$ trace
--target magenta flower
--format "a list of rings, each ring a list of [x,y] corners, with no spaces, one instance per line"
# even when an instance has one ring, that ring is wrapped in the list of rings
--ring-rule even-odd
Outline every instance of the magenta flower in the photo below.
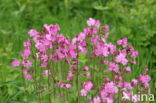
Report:
[[[77,41],[78,39],[78,41],[82,41],[86,38],[86,34],[82,32],[78,35]]]
[[[118,46],[119,45],[123,45],[122,46],[124,49],[127,45],[128,39],[126,38],[124,38],[117,41]]]
[[[111,62],[107,65],[109,66],[108,70],[109,72],[120,73],[118,65],[113,62]]]
[[[70,84],[66,84],[65,87],[68,88],[72,88],[72,85]]]
[[[67,76],[66,80],[68,81],[72,81],[74,79],[72,77],[68,76]]]
[[[104,87],[104,91],[108,93],[117,93],[118,92],[118,88],[116,86],[114,82],[109,82],[105,84]]]
[[[83,87],[86,91],[90,91],[92,89],[93,85],[94,84],[90,81],[86,82],[84,82]]]
[[[91,18],[89,18],[89,20],[87,22],[88,26],[94,26],[95,22],[95,19]]]
[[[89,18],[88,22],[87,20],[87,24],[88,26],[92,26],[99,27],[100,26],[100,22],[99,21],[92,18]]]
[[[127,74],[130,74],[131,72],[131,68],[130,67],[126,67],[124,68]]]
[[[62,88],[66,86],[64,83],[58,83],[58,86]]]
[[[20,65],[20,61],[16,59],[17,60],[15,60],[10,64],[14,67],[19,66]]]
[[[134,79],[132,79],[131,83],[133,86],[137,86],[138,82],[138,80]]]
[[[88,91],[84,89],[83,88],[80,92],[81,96],[87,96]]]
[[[56,34],[60,29],[59,25],[58,24],[54,25],[50,24],[51,25],[46,24],[45,23],[44,28],[45,33],[50,34]]]
[[[42,72],[43,75],[47,75],[51,73],[50,72],[49,70],[46,70]]]
[[[36,31],[38,30],[32,29],[31,29],[28,34],[30,34],[28,35],[32,37],[36,37],[40,34]]]
[[[89,69],[88,65],[87,67],[86,65],[83,69],[84,71],[88,71]]]
[[[144,75],[148,73],[146,69],[144,74],[140,75],[138,79],[126,80],[127,76],[132,72],[131,68],[131,64],[136,64],[138,53],[134,48],[134,47],[128,44],[128,38],[123,38],[118,40],[116,44],[111,43],[107,38],[110,34],[108,25],[100,26],[100,21],[92,18],[88,18],[87,23],[88,27],[83,29],[83,31],[79,33],[72,38],[67,37],[59,33],[60,28],[58,24],[54,25],[50,24],[45,24],[41,33],[34,29],[31,29],[28,34],[29,34],[29,39],[22,44],[27,48],[21,52],[22,60],[22,67],[26,68],[34,66],[35,67],[39,67],[39,69],[34,67],[35,71],[29,69],[33,68],[25,69],[23,71],[26,80],[31,80],[31,79],[36,71],[37,75],[40,71],[42,75],[48,75],[51,73],[49,68],[57,67],[51,72],[55,73],[49,77],[43,79],[50,79],[40,82],[41,87],[43,87],[41,92],[48,92],[45,88],[47,82],[58,85],[54,87],[49,87],[51,85],[47,85],[48,87],[49,89],[58,90],[57,88],[61,88],[62,93],[67,90],[74,90],[66,88],[75,88],[73,84],[78,80],[77,87],[79,87],[82,83],[82,88],[79,92],[81,96],[88,96],[84,99],[89,99],[90,103],[114,103],[117,99],[121,102],[127,102],[126,98],[136,103],[137,103],[134,96],[131,96],[131,92],[139,86],[142,91],[146,93],[150,91],[149,87],[149,83],[152,78],[148,75]],[[10,64],[15,67],[20,65],[20,60],[15,60]],[[81,61],[81,53],[85,56],[86,63]],[[33,80],[37,79],[37,82],[41,77],[36,75]],[[41,67],[47,68],[44,71],[40,70]],[[58,94],[58,98],[62,97],[62,94]],[[59,70],[62,69],[69,69],[68,72],[65,70]],[[35,64],[31,64],[33,63],[29,60],[33,60]],[[33,54],[31,56],[31,50],[33,50]],[[143,89],[139,85],[146,87]],[[118,98],[118,93],[122,94]],[[57,95],[58,91],[53,93]],[[91,71],[89,67],[93,67]],[[57,75],[64,75],[61,77]],[[102,72],[99,74],[98,76],[98,72]],[[101,62],[101,66],[99,65]]]
[[[133,103],[138,103],[138,96],[137,95],[133,95],[132,98]]]
[[[29,80],[33,77],[31,76],[33,75],[29,74],[29,70],[25,69],[23,70],[25,78],[28,80]]]
[[[30,48],[31,44],[29,39],[28,41],[23,43],[24,46]]]
[[[131,90],[133,90],[133,88],[131,84],[131,83],[128,82],[124,82],[123,86],[128,89]]]
[[[126,58],[126,55],[122,53],[120,53],[120,54],[116,56],[116,60],[114,60],[118,63],[122,63],[120,64],[125,65],[129,62],[128,61]]]
[[[22,61],[23,66],[26,67],[32,67],[32,62],[29,60],[25,60],[27,61]]]
[[[77,56],[77,54],[74,49],[69,49],[69,53],[68,51],[69,55],[73,58],[76,58]]]
[[[105,31],[109,31],[109,27],[106,23],[106,25],[102,26],[102,30]]]
[[[83,75],[86,76],[88,78],[90,78],[90,74],[91,76],[90,72],[87,72]]]
[[[30,49],[31,48],[26,48],[22,53],[22,58],[24,59],[29,57],[31,52]]]
[[[132,51],[131,53],[130,51],[130,56],[136,58],[138,55],[138,51]]]
[[[89,103],[101,103],[101,100],[99,96],[98,97],[94,97],[93,99],[94,100]]]
[[[122,101],[126,100],[130,100],[131,98],[131,97],[130,93],[123,92],[123,94]]]
[[[139,80],[145,88],[149,87],[149,82],[151,79],[152,78],[148,75],[140,75],[139,78]]]
[[[48,64],[47,61],[41,61],[41,67],[47,67]]]
[[[92,35],[92,37],[90,41],[94,44],[96,44],[100,39],[98,35],[94,36],[96,35]]]

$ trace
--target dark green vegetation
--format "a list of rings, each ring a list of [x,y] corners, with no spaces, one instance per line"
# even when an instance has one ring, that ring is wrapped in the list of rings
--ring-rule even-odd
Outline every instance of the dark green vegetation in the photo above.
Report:
[[[111,31],[110,36],[110,40],[113,41],[118,39],[122,37],[127,37],[132,45],[133,44],[137,51],[139,49],[139,54],[138,63],[133,70],[135,74],[133,75],[139,75],[140,71],[141,73],[145,67],[149,68],[152,79],[151,85],[153,86],[156,79],[156,62],[156,21],[155,23],[156,17],[156,0],[0,0],[0,103],[24,103],[23,100],[25,92],[21,86],[21,75],[19,74],[20,70],[16,68],[11,67],[10,64],[11,61],[16,58],[20,58],[19,54],[22,49],[22,44],[25,39],[26,41],[28,29],[35,28],[40,31],[44,23],[45,24],[59,24],[61,28],[61,33],[66,34],[71,37],[81,31],[86,26],[85,21],[90,17],[94,17],[92,18],[98,19],[104,24],[109,24]],[[152,88],[152,92],[154,93],[154,88]],[[33,98],[33,93],[30,93],[32,96]]]

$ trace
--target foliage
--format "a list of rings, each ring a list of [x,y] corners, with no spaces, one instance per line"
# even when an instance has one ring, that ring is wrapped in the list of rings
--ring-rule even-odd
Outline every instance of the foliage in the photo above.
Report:
[[[63,29],[62,33],[67,34],[71,38],[85,27],[85,22],[89,17],[93,17],[100,20],[104,24],[109,24],[111,29],[110,34],[110,40],[113,41],[118,39],[122,37],[128,37],[130,43],[134,45],[139,52],[139,55],[137,67],[135,67],[140,73],[140,69],[146,66],[150,69],[150,73],[152,78],[156,78],[155,73],[156,73],[155,69],[156,65],[156,40],[156,28],[155,30],[156,24],[155,22],[156,18],[156,0],[0,0],[0,61],[0,101],[3,103],[7,102],[16,103],[22,103],[22,101],[18,101],[18,98],[23,98],[23,89],[19,88],[21,85],[21,79],[19,74],[17,75],[18,70],[10,66],[10,62],[15,58],[19,57],[19,53],[23,48],[21,45],[27,37],[28,30],[31,28],[36,28],[40,31],[43,24],[59,24]],[[12,94],[9,93],[10,90],[13,90]],[[156,81],[153,79],[153,83]]]

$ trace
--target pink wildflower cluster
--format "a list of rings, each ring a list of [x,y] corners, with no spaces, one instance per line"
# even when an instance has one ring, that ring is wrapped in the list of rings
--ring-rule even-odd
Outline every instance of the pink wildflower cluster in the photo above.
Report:
[[[93,87],[93,83],[90,81],[85,82],[83,84],[83,88],[80,92],[82,96],[87,96],[87,94]]]
[[[148,86],[149,88],[149,82],[151,79],[152,78],[148,75],[140,75],[139,78],[139,80],[143,86],[147,88]]]
[[[136,59],[138,55],[138,51],[135,50],[132,46],[128,44],[128,39],[124,38],[117,40],[116,44],[110,43],[112,42],[107,42],[107,37],[108,39],[110,29],[108,25],[101,26],[101,22],[90,17],[87,23],[88,27],[84,28],[84,30],[76,35],[71,39],[67,37],[60,33],[60,28],[58,24],[54,25],[45,24],[42,32],[38,32],[36,29],[32,29],[28,32],[29,38],[27,41],[23,43],[25,48],[22,52],[21,56],[23,60],[17,60],[17,59],[12,62],[12,66],[16,67],[17,66],[21,65],[24,74],[26,79],[28,80],[32,79],[32,72],[29,70],[37,71],[36,64],[39,64],[39,68],[44,68],[40,70],[42,75],[48,75],[49,80],[54,80],[53,84],[57,84],[57,88],[73,88],[74,84],[73,82],[76,81],[77,88],[81,87],[81,90],[78,91],[81,96],[86,96],[88,99],[90,96],[90,103],[113,103],[117,97],[123,102],[127,103],[127,99],[135,102],[136,98],[132,96],[132,91],[139,86],[144,86],[147,90],[149,87],[149,83],[151,79],[150,75],[140,74],[139,79],[133,78],[130,80],[125,80],[125,77],[132,73],[132,69],[131,65],[136,64]],[[85,58],[87,63],[81,63],[81,60],[79,60],[79,54],[82,54],[86,56]],[[55,64],[63,65],[63,63],[68,66],[61,68],[56,68]],[[61,69],[63,74],[61,74],[63,78],[59,79],[59,69]],[[95,92],[95,95],[90,95],[91,91]],[[105,75],[107,70],[111,75]],[[79,81],[80,75],[83,79]],[[66,67],[69,69],[65,71]],[[94,59],[96,62],[92,62]]]
[[[31,72],[29,70],[25,69],[23,70],[25,78],[28,80],[30,80],[32,77],[29,72]]]

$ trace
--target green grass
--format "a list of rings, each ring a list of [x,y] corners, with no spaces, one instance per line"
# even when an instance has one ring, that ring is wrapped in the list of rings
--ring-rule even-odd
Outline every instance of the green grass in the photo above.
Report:
[[[65,34],[71,38],[78,33],[83,30],[86,25],[85,21],[90,17],[93,17],[100,20],[103,24],[109,24],[111,29],[110,34],[110,42],[122,37],[127,37],[130,39],[130,43],[133,44],[137,51],[139,49],[139,55],[137,65],[133,67],[133,73],[130,78],[138,76],[142,72],[145,67],[149,68],[152,79],[151,83],[152,87],[152,93],[156,93],[155,88],[153,87],[156,80],[156,45],[156,29],[155,31],[156,23],[155,24],[156,16],[156,2],[153,0],[120,0],[117,3],[116,0],[82,0],[36,0],[0,0],[0,103],[26,103],[26,96],[24,95],[29,95],[30,99],[31,103],[37,103],[34,90],[28,93],[24,91],[22,75],[20,73],[20,69],[11,67],[10,64],[12,60],[16,58],[20,58],[20,52],[23,48],[22,43],[26,40],[27,36],[28,30],[32,28],[36,28],[39,32],[44,24],[59,24],[61,28],[61,33]],[[47,96],[44,97],[47,98]]]

